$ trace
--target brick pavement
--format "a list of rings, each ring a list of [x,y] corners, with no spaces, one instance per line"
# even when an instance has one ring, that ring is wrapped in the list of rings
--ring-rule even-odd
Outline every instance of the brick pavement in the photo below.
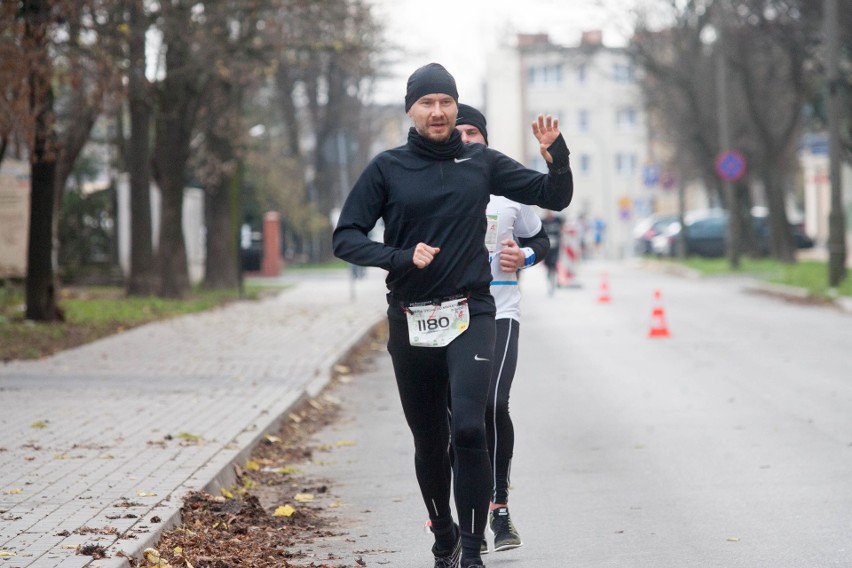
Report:
[[[276,297],[257,302],[243,302],[207,312],[151,324],[37,361],[17,361],[0,366],[0,568],[98,567],[113,568],[130,566],[124,555],[138,558],[144,548],[155,543],[160,532],[178,522],[182,495],[191,490],[217,491],[234,481],[232,464],[245,461],[255,443],[304,397],[316,395],[330,377],[331,369],[383,316],[385,308],[383,274],[375,269],[353,286],[344,276],[302,276],[292,280],[296,285]],[[78,553],[78,546],[101,545],[109,557],[97,560]]]

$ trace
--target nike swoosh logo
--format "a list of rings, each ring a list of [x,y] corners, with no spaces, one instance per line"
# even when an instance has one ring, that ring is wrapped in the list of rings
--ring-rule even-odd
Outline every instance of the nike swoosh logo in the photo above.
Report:
[[[468,160],[473,159],[469,157],[468,158],[464,158],[458,159],[460,158],[454,158],[454,162],[458,164]]]
[[[479,357],[478,354],[475,354],[474,360],[477,361],[489,361],[489,359]]]

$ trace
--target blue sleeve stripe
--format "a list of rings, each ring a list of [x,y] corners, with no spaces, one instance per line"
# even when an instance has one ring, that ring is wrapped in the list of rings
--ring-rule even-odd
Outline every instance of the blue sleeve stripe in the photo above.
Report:
[[[531,266],[535,264],[536,256],[534,251],[529,247],[523,247],[522,249],[525,255],[525,259],[524,266],[521,268],[526,268]]]

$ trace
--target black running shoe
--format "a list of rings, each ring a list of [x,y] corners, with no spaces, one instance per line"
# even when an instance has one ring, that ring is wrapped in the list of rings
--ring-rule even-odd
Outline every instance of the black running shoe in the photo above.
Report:
[[[483,538],[481,542],[480,550],[480,554],[485,555],[483,554],[488,554],[489,550],[488,545],[486,538]]]
[[[436,548],[433,544],[432,551],[435,558],[434,568],[459,568],[459,565],[461,553],[461,536],[459,528],[454,526],[457,535],[454,547],[448,555],[439,555]]]
[[[520,547],[523,543],[519,534],[512,523],[507,507],[500,507],[489,512],[489,525],[494,535],[494,551],[504,551]]]

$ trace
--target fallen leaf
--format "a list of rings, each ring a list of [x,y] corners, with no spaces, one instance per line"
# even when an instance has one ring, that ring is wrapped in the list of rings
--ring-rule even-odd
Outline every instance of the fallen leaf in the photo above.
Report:
[[[63,452],[64,453],[57,453],[53,455],[53,458],[59,460],[64,460],[69,459],[69,458],[68,454]]]
[[[336,446],[340,447],[349,446],[354,446],[355,442],[351,440],[340,440],[336,442]]]
[[[298,493],[293,497],[295,501],[304,503],[305,502],[310,502],[314,500],[314,495],[309,493]]]
[[[38,429],[42,429],[47,427],[47,422],[45,421],[37,421],[32,424],[31,427],[34,428]]]
[[[347,365],[337,364],[339,365],[335,365],[333,370],[337,373],[344,374],[349,374],[351,371],[350,367],[346,366]]]
[[[142,497],[152,496],[156,496],[156,493],[152,492],[147,492],[143,490],[137,490],[137,496]]]
[[[192,434],[187,432],[180,432],[178,436],[181,439],[185,441],[198,442],[202,441],[203,437],[199,435]]]
[[[741,538],[737,537],[728,537],[727,540],[729,542],[739,542]]]
[[[233,494],[228,490],[224,488],[220,488],[220,491],[222,495],[228,499],[233,499]]]
[[[246,463],[245,468],[247,470],[252,470],[256,471],[260,470],[260,465],[257,461],[253,460],[250,460]]]
[[[287,504],[287,505],[277,507],[272,516],[281,517],[290,517],[296,511],[291,505]]]
[[[167,568],[171,568],[171,565],[165,560],[160,557],[159,551],[153,548],[148,548],[143,551],[143,556],[146,562],[148,567]]]
[[[302,470],[298,468],[291,465],[289,465],[273,470],[277,473],[285,475],[292,475],[302,473]]]
[[[302,418],[297,415],[293,413],[290,413],[289,416],[290,420],[296,423],[301,423],[302,419]]]
[[[332,508],[338,508],[341,506],[341,502],[338,500],[333,502],[327,507]]]
[[[15,552],[8,550],[0,550],[0,557],[12,557],[16,555]]]
[[[21,494],[22,493],[22,489],[18,488],[14,488],[6,490],[2,493],[9,495]]]
[[[272,443],[277,443],[281,442],[281,438],[277,436],[273,435],[266,435],[265,438],[267,442]]]

